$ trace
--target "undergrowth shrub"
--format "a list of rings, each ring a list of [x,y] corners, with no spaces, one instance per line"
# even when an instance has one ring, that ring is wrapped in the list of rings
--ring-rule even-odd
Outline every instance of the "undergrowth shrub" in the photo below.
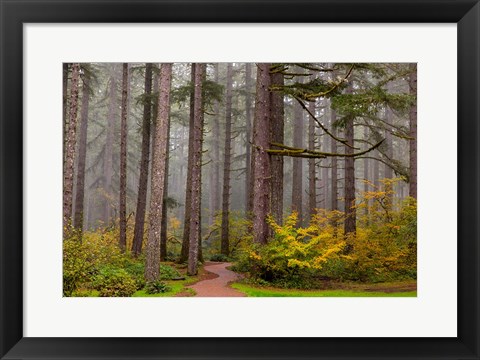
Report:
[[[396,179],[385,179],[381,189],[364,193],[356,207],[358,220],[356,233],[344,234],[343,229],[345,217],[343,212],[317,209],[317,213],[313,216],[308,227],[297,227],[297,214],[293,213],[286,218],[282,226],[277,224],[271,217],[268,221],[273,231],[273,235],[265,246],[246,241],[234,269],[238,271],[247,272],[251,281],[262,280],[280,287],[295,288],[317,288],[322,280],[346,280],[368,282],[379,282],[416,279],[417,247],[416,227],[417,222],[416,203],[415,199],[409,198],[398,204],[394,204],[393,190]]]
[[[147,294],[153,294],[164,293],[170,291],[171,289],[167,284],[161,281],[149,281],[151,282],[147,282],[144,289]]]
[[[180,272],[172,266],[164,264],[160,264],[160,279],[163,280],[170,280],[178,278],[182,277],[181,276]]]
[[[210,256],[210,261],[217,262],[225,262],[229,261],[229,259],[226,255],[217,253]]]
[[[118,238],[115,232],[104,232],[99,230],[94,232],[85,232],[81,240],[74,236],[63,241],[63,292],[64,296],[71,296],[73,292],[80,284],[89,283],[98,271],[100,267],[106,264],[120,264],[125,256],[123,255],[118,247]]]
[[[127,297],[132,295],[137,290],[137,286],[134,277],[132,276],[126,271],[124,269],[108,267],[102,267],[95,277],[93,283],[93,287],[98,290],[101,297]]]

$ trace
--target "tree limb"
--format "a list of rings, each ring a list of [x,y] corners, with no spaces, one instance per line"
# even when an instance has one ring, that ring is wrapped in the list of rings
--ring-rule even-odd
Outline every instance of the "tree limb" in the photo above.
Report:
[[[271,145],[277,147],[281,148],[281,150],[271,149],[267,149],[266,152],[272,155],[285,156],[295,157],[312,158],[340,157],[357,157],[365,154],[379,147],[383,143],[385,139],[382,139],[380,142],[369,148],[363,151],[351,154],[333,153],[324,152],[316,151],[305,149],[301,149],[287,146],[283,144],[277,143],[271,143]]]

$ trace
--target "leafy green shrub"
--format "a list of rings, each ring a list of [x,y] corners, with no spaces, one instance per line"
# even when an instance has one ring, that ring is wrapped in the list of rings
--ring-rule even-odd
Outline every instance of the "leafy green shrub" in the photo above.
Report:
[[[171,266],[164,264],[160,264],[160,279],[163,280],[170,280],[182,277],[178,270]]]
[[[100,267],[104,266],[107,264],[113,265],[122,263],[126,255],[122,254],[118,246],[118,237],[115,231],[104,232],[99,230],[94,232],[84,232],[81,241],[75,236],[64,240],[63,245],[63,292],[64,296],[72,296],[73,292],[81,285],[90,283]]]
[[[138,261],[134,261],[130,259],[128,260],[130,261],[126,261],[123,267],[125,271],[133,277],[135,281],[137,290],[138,290],[142,289],[145,285],[145,280],[144,276],[145,268],[144,263]]]
[[[210,257],[210,261],[215,262],[228,262],[229,260],[229,259],[226,255],[222,254],[215,254],[211,256]]]
[[[137,289],[135,279],[127,272],[123,269],[106,267],[99,269],[99,273],[95,277],[93,283],[93,287],[98,290],[101,297],[127,297],[132,295]]]
[[[144,289],[147,294],[153,294],[164,293],[170,291],[171,289],[167,284],[161,281],[149,281],[151,282],[147,282]]]

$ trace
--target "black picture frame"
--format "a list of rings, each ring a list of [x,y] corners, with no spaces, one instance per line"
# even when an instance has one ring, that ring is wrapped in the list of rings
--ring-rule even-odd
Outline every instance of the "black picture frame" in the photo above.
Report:
[[[249,1],[231,0],[128,0],[122,1],[56,0],[0,0],[1,31],[0,102],[0,313],[0,358],[5,359],[227,359],[351,359],[360,358],[399,359],[479,359],[479,306],[480,302],[479,251],[479,146],[480,6],[478,0],[300,0],[296,1],[268,0]],[[457,23],[458,28],[458,338],[269,338],[267,332],[263,338],[27,338],[23,336],[23,127],[23,23],[101,23],[211,22],[225,22],[368,23]]]

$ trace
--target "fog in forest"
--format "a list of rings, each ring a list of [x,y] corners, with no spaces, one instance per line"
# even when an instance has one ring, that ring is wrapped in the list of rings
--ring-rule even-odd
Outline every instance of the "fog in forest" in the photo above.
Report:
[[[399,211],[406,198],[416,198],[416,64],[400,63],[304,63],[300,64],[212,63],[204,64],[174,63],[162,79],[161,64],[130,63],[64,63],[64,223],[65,237],[73,236],[71,229],[84,234],[99,231],[116,231],[122,251],[142,256],[149,249],[148,238],[158,230],[162,240],[151,248],[164,261],[187,261],[190,240],[191,211],[198,207],[198,244],[199,262],[216,254],[235,257],[246,237],[253,237],[253,242],[266,244],[273,233],[268,227],[270,215],[280,227],[293,212],[297,215],[294,226],[307,228],[316,213],[338,211],[339,231],[346,235],[374,222],[372,207],[389,216],[389,211]],[[158,227],[151,229],[151,206],[160,211]],[[161,206],[151,198],[161,192]],[[200,174],[196,174],[194,161],[200,161]],[[157,153],[159,167],[153,159]]]

